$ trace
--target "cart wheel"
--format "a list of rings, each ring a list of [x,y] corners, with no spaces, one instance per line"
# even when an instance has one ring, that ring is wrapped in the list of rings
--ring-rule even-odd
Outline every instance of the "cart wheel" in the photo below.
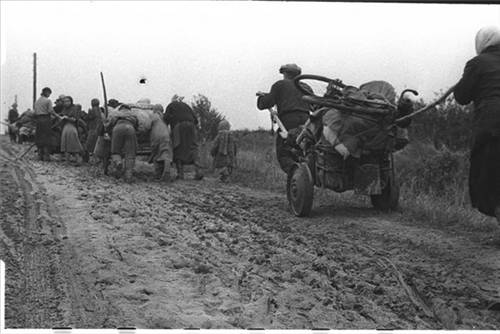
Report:
[[[306,163],[300,163],[295,166],[287,179],[287,197],[291,210],[296,216],[301,217],[308,216],[311,210],[313,201],[314,184],[310,170]]]
[[[371,195],[371,202],[374,208],[384,211],[388,211],[393,210],[397,208],[399,204],[399,198],[400,188],[398,182],[389,175],[388,183],[380,195]]]

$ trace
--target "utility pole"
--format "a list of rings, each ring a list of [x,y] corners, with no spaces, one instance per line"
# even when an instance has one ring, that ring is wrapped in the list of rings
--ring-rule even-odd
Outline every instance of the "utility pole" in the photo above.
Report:
[[[37,83],[37,56],[35,52],[33,55],[33,111],[36,100],[37,94],[37,87],[36,89]]]

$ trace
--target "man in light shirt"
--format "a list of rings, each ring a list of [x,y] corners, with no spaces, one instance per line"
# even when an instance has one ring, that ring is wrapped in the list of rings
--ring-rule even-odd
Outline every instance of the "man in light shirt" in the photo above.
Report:
[[[49,98],[52,92],[50,88],[47,87],[43,88],[40,96],[35,103],[34,107],[34,111],[36,123],[35,141],[38,151],[38,156],[41,161],[50,161],[50,156],[52,149],[53,142],[52,123],[51,116],[55,113],[53,109],[51,100]]]

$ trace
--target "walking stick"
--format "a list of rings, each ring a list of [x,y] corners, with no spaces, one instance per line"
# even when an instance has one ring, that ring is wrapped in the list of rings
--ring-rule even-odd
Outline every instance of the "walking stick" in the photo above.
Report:
[[[36,144],[37,143],[32,143],[25,151],[23,154],[15,158],[15,161],[17,161],[23,158]]]

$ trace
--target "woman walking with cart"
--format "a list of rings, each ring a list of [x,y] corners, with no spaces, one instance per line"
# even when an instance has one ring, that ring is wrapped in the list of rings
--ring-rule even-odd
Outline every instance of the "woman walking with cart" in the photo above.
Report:
[[[472,205],[485,215],[496,217],[500,224],[500,29],[496,27],[485,27],[477,33],[475,41],[477,56],[467,62],[461,79],[454,89],[454,95],[457,102],[464,105],[474,101],[473,141],[470,160],[469,189]]]

